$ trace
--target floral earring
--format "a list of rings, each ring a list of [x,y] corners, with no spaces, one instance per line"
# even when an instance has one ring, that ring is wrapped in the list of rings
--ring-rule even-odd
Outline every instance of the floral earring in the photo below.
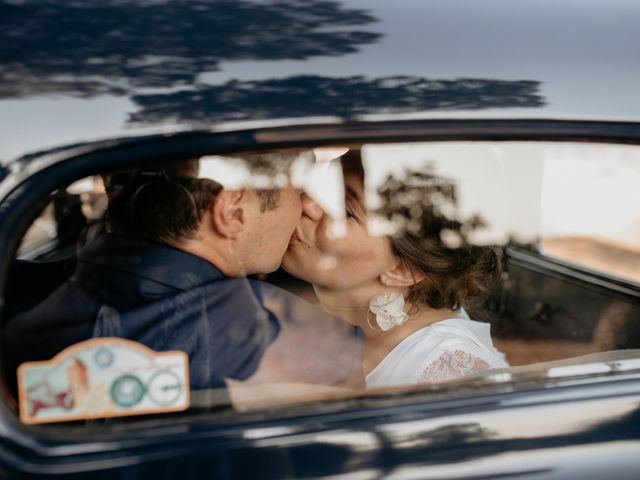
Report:
[[[375,314],[377,323],[381,330],[386,331],[396,326],[400,326],[406,322],[408,315],[403,310],[405,301],[403,296],[399,293],[393,293],[388,296],[386,283],[385,282],[383,295],[379,295],[372,298],[369,305],[369,310]],[[369,321],[367,316],[367,321],[370,327],[374,328]]]

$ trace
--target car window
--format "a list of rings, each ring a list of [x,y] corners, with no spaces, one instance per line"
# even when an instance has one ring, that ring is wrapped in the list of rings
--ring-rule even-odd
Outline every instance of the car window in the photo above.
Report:
[[[607,146],[599,145],[573,146],[556,146],[546,151],[541,200],[541,210],[542,218],[540,246],[545,254],[599,271],[614,276],[640,283],[640,226],[636,207],[640,201],[640,192],[637,186],[640,181],[640,165],[637,148],[629,146]]]
[[[57,223],[54,217],[54,213],[56,208],[52,202],[44,210],[42,214],[33,223],[22,239],[21,244],[18,250],[18,255],[37,255],[38,249],[42,248],[46,250],[48,244],[58,236]]]
[[[556,362],[593,363],[595,354],[627,349],[633,359],[640,344],[640,334],[633,320],[640,313],[636,266],[640,261],[640,239],[634,237],[640,214],[635,185],[640,174],[640,152],[636,146],[541,142],[415,142],[409,143],[352,144],[206,155],[170,162],[135,164],[70,180],[50,193],[47,206],[25,232],[9,272],[2,326],[3,373],[16,412],[24,423],[52,423],[196,411],[200,408],[234,412],[399,392],[408,387],[457,395],[456,384],[496,385],[496,378],[511,381],[529,364],[531,375],[546,376],[545,362]],[[493,373],[515,369],[513,376],[496,377]]]
[[[101,232],[107,204],[107,197],[101,175],[96,175],[76,181],[64,189],[57,190],[50,195],[50,200],[44,210],[32,224],[24,235],[18,248],[17,257],[25,260],[37,258],[41,260],[52,259],[72,253],[80,244],[88,241],[94,236]]]

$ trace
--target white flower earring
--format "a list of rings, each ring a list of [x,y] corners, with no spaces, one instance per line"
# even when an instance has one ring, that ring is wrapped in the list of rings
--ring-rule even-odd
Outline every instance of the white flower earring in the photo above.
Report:
[[[377,323],[381,330],[386,331],[394,327],[404,324],[407,320],[408,314],[403,311],[405,301],[403,296],[399,293],[393,293],[388,296],[386,283],[385,282],[383,295],[379,295],[372,298],[369,305],[369,310],[375,314]],[[374,328],[369,321],[368,315],[367,320],[369,327]]]

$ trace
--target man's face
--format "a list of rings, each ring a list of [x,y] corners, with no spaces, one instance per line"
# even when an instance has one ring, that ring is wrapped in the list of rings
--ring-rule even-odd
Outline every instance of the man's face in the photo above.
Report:
[[[289,186],[279,190],[276,207],[265,211],[261,211],[261,201],[258,194],[253,191],[248,191],[251,196],[246,227],[246,237],[245,247],[243,252],[247,273],[267,273],[275,271],[279,266],[288,247],[290,239],[301,217],[302,211],[302,191]]]

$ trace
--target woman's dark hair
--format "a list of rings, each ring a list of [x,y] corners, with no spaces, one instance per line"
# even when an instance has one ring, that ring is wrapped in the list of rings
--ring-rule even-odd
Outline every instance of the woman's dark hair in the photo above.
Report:
[[[417,306],[424,305],[437,309],[444,308],[454,309],[477,306],[489,296],[499,281],[501,272],[501,256],[495,247],[470,245],[467,239],[468,233],[484,224],[477,215],[463,221],[452,218],[457,202],[456,188],[452,180],[436,176],[431,168],[424,171],[407,173],[407,177],[402,181],[390,176],[378,191],[383,200],[383,206],[374,213],[392,221],[399,230],[389,238],[393,254],[408,266],[420,280],[409,288],[407,301]],[[364,180],[364,172],[359,150],[352,150],[341,157],[344,174],[355,174]]]
[[[442,308],[457,309],[463,306],[468,307],[476,306],[488,297],[500,278],[501,268],[500,256],[493,248],[468,245],[456,248],[448,248],[442,245],[408,232],[404,232],[391,238],[392,253],[400,259],[418,275],[425,278],[410,286],[407,301],[415,305],[423,304],[437,309]]]

